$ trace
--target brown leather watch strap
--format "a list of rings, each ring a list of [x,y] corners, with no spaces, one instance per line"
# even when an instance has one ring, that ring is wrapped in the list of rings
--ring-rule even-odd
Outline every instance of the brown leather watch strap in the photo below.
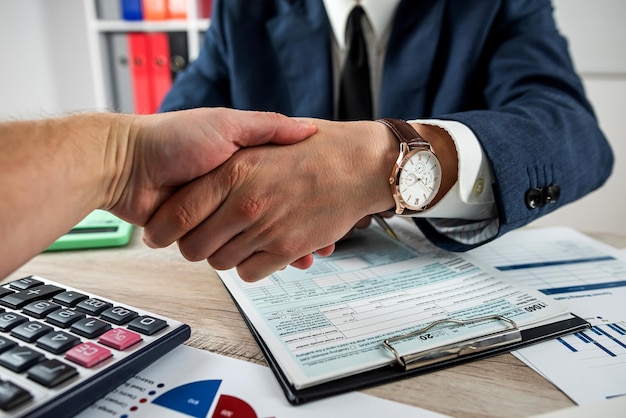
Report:
[[[457,181],[458,177],[458,158],[455,145],[449,135],[444,129],[431,125],[422,125],[432,133],[427,139],[420,135],[410,124],[403,120],[388,118],[377,120],[388,127],[400,141],[407,143],[410,149],[418,147],[429,147],[439,161],[442,169],[442,179],[440,188],[436,195],[427,207],[432,207],[438,203],[448,192]],[[405,209],[404,214],[418,213],[422,212]]]
[[[430,143],[422,137],[417,132],[413,127],[406,122],[398,119],[385,118],[378,121],[382,123],[388,127],[400,141],[405,142],[412,148],[419,146],[424,146],[430,148]]]

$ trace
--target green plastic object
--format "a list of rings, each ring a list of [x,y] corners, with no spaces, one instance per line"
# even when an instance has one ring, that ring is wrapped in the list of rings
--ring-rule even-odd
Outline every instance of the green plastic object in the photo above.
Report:
[[[97,210],[91,213],[67,233],[54,242],[46,251],[74,250],[79,249],[114,247],[126,246],[130,241],[133,230],[132,225],[103,210]]]

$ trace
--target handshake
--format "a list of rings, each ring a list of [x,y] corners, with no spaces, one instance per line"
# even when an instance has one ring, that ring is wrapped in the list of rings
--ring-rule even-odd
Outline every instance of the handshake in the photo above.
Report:
[[[98,205],[129,222],[144,227],[143,241],[151,248],[161,248],[177,242],[182,255],[190,261],[207,260],[216,270],[237,267],[239,275],[246,281],[258,280],[288,265],[307,269],[313,262],[313,252],[325,257],[333,252],[335,243],[354,228],[369,225],[369,215],[387,210],[394,205],[387,180],[397,156],[398,143],[385,126],[371,121],[357,122],[331,122],[323,120],[289,118],[276,113],[240,111],[221,108],[198,109],[143,116],[111,115],[122,134],[109,135],[104,161],[113,163],[102,189],[106,191]]]

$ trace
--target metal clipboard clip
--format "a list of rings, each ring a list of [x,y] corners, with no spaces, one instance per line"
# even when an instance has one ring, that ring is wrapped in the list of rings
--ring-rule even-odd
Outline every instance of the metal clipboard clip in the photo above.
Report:
[[[521,332],[514,321],[503,316],[497,315],[492,315],[465,320],[449,319],[438,320],[421,329],[408,333],[392,337],[383,341],[384,347],[392,352],[398,363],[405,371],[449,360],[463,356],[493,349],[502,346],[522,341]],[[435,348],[401,356],[391,344],[395,342],[420,335],[441,324],[448,323],[459,325],[465,325],[480,322],[498,320],[506,323],[507,329]]]

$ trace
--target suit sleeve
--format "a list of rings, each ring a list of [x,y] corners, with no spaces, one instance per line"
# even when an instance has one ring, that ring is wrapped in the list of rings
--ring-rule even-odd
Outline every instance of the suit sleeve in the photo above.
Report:
[[[161,112],[188,109],[200,107],[232,107],[230,90],[229,73],[227,63],[227,57],[222,28],[222,2],[215,1],[214,5],[213,16],[209,27],[203,38],[203,42],[199,55],[182,73],[177,76],[173,85],[161,104],[159,110]]]
[[[490,161],[494,176],[493,190],[498,214],[498,231],[494,238],[531,222],[542,216],[578,199],[601,186],[611,174],[613,157],[609,144],[599,127],[592,108],[586,98],[582,83],[574,69],[568,51],[567,42],[558,32],[552,14],[551,4],[547,1],[505,1],[493,26],[485,51],[485,80],[483,92],[486,110],[474,110],[443,115],[438,118],[459,121],[469,127],[476,135]],[[461,244],[437,232],[426,220],[415,220],[431,241],[444,248],[455,251],[463,251],[478,246]]]

